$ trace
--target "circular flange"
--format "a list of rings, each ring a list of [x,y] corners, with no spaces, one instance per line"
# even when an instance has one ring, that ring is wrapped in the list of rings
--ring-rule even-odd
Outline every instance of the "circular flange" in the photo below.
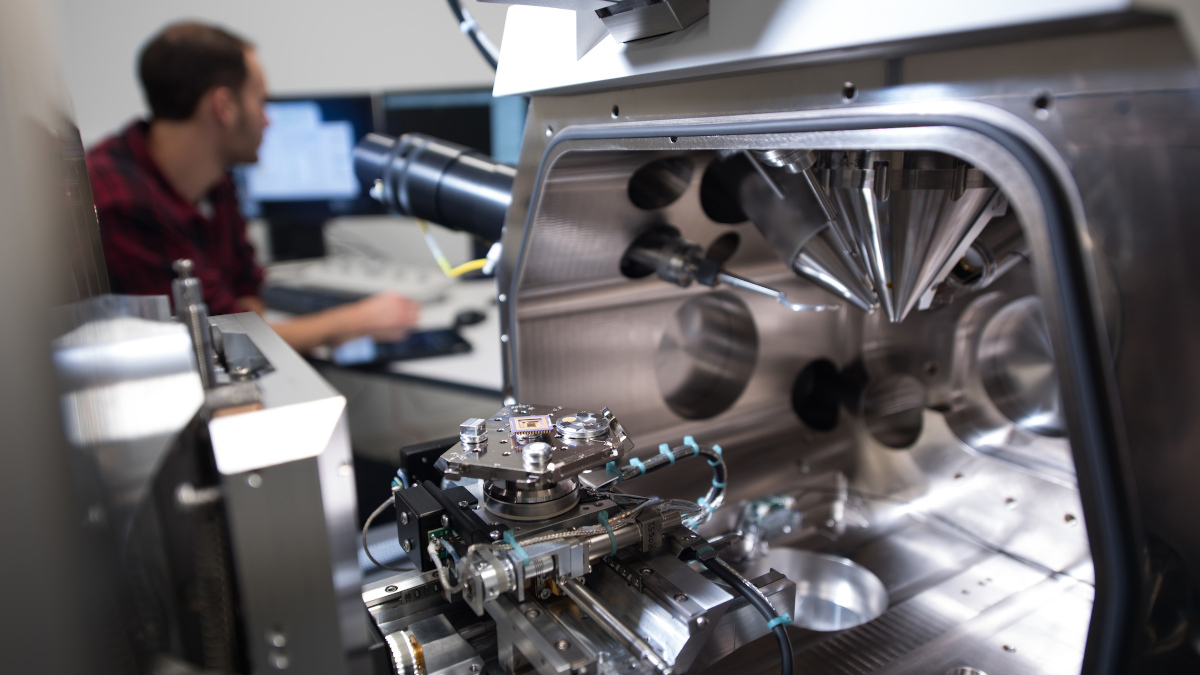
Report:
[[[581,438],[597,438],[608,434],[609,426],[606,420],[592,412],[586,411],[581,411],[570,415],[561,416],[555,423],[556,429],[566,438],[576,439]]]
[[[574,479],[559,482],[546,489],[523,490],[517,489],[511,482],[493,482],[486,484],[484,492],[484,504],[488,511],[506,520],[542,520],[560,515],[575,507],[579,502],[578,484]]]

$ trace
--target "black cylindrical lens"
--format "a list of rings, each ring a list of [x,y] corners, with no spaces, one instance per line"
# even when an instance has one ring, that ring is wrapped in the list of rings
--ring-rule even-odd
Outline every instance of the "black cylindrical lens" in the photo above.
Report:
[[[372,133],[363,138],[354,149],[355,170],[360,180],[367,186],[380,185],[375,193],[388,209],[394,212],[431,221],[452,229],[469,232],[489,241],[499,241],[506,213],[511,201],[515,170],[469,148],[418,133],[406,134],[398,138]]]

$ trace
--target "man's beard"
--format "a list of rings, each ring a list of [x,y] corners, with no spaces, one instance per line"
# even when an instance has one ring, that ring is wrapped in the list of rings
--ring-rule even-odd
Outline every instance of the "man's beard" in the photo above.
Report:
[[[233,131],[228,146],[228,164],[251,164],[258,162],[258,150],[262,139],[260,134],[254,132],[251,128],[248,117],[243,113]]]

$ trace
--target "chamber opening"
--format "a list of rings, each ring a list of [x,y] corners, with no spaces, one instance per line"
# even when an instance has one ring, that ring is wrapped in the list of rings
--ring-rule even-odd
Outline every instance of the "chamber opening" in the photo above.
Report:
[[[739,184],[737,177],[743,176],[754,169],[744,154],[739,153],[725,157],[717,157],[707,166],[701,180],[700,189],[700,205],[706,216],[711,220],[719,224],[736,225],[747,221],[748,217],[741,207],[739,195],[728,186]]]
[[[752,314],[740,298],[725,292],[713,292],[691,298],[682,305],[668,321],[655,356],[656,375],[660,393],[670,409],[679,416],[690,419],[711,418],[729,409],[745,390],[756,363],[758,352],[758,334]]]
[[[926,402],[926,387],[917,377],[905,374],[893,374],[868,384],[863,396],[862,413],[867,429],[876,440],[888,447],[899,449],[908,448],[916,442],[923,428],[923,414]]]
[[[793,385],[791,401],[793,409],[801,420],[808,426],[819,431],[829,431],[837,427],[841,391],[839,374],[836,366],[828,359],[818,359],[808,364],[798,375]]]
[[[1057,438],[1066,436],[1057,370],[1040,299],[1032,296],[1009,303],[988,321],[979,342],[979,367],[983,385],[992,402],[1015,424],[1036,434]]]
[[[677,156],[657,159],[641,167],[631,176],[628,186],[628,197],[633,204],[642,210],[655,210],[663,208],[675,202],[686,190],[690,184],[694,173],[694,163],[686,157]]]

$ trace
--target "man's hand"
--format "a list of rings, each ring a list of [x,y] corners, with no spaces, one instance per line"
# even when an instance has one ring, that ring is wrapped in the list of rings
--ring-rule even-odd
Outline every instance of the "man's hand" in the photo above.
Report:
[[[352,329],[339,337],[349,339],[367,335],[379,342],[391,342],[401,340],[416,322],[420,307],[419,303],[394,293],[384,292],[335,310],[343,312],[347,328]]]
[[[290,345],[299,352],[306,353],[321,345],[334,345],[363,336],[368,336],[380,342],[398,341],[415,325],[420,307],[419,303],[394,293],[382,293],[357,302],[313,314],[297,317],[289,321],[271,324],[273,329]]]

